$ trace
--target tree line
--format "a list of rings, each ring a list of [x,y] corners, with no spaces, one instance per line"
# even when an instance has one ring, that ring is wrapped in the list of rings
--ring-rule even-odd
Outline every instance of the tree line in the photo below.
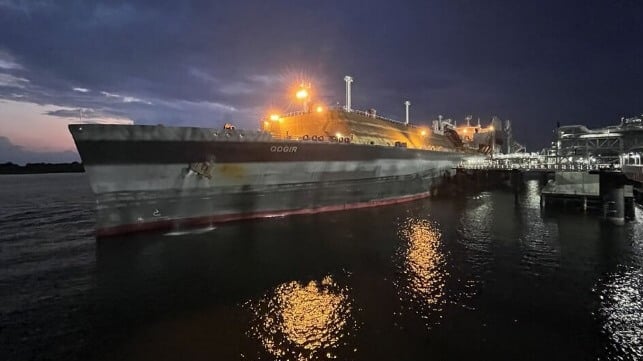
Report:
[[[0,174],[29,174],[52,173],[75,173],[84,172],[83,164],[78,162],[66,163],[27,163],[25,166],[16,164],[10,162],[0,163]]]

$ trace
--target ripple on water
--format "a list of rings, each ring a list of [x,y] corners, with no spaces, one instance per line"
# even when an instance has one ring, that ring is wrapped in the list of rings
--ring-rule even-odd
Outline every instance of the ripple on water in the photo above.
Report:
[[[520,238],[522,251],[521,268],[525,274],[537,275],[545,269],[549,273],[555,272],[560,266],[560,249],[552,240],[549,227],[545,224],[540,222],[533,222],[524,224],[524,230]]]
[[[349,347],[350,337],[355,334],[357,325],[352,314],[353,307],[348,288],[339,286],[330,275],[319,281],[312,280],[305,284],[295,281],[284,283],[278,286],[271,292],[265,295],[258,301],[249,303],[254,319],[248,335],[258,340],[271,357],[286,359],[305,360],[323,358],[336,358],[339,350]]]
[[[461,217],[459,224],[459,233],[458,242],[467,250],[468,263],[472,265],[476,271],[475,274],[480,274],[493,257],[490,247],[490,240],[493,210],[493,203],[489,193],[482,193],[471,200],[468,208]]]
[[[394,282],[399,292],[401,301],[408,304],[424,321],[428,329],[437,322],[432,316],[442,311],[445,301],[445,284],[448,274],[446,270],[446,259],[441,250],[441,235],[439,229],[426,219],[408,218],[402,224],[399,229],[399,236],[403,241],[396,253],[398,271],[399,275]]]
[[[603,322],[603,331],[609,339],[609,345],[608,354],[610,359],[629,360],[643,360],[643,270],[639,268],[624,268],[608,277],[603,284],[599,293],[600,303],[600,309],[599,314]]]

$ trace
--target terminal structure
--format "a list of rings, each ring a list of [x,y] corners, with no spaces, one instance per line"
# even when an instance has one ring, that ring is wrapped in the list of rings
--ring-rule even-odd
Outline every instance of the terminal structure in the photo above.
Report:
[[[537,172],[552,178],[544,187],[541,194],[541,206],[546,207],[552,204],[577,204],[584,210],[591,208],[599,209],[604,217],[620,224],[632,213],[635,199],[642,200],[643,190],[643,116],[622,118],[620,124],[596,129],[590,129],[583,125],[559,126],[555,132],[555,138],[549,147],[538,153],[495,152],[489,157],[483,160],[464,161],[461,168],[469,170],[489,170],[519,172]]]

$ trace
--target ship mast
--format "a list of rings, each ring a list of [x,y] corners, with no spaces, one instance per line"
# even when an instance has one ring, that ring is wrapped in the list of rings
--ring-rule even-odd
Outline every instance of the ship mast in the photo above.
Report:
[[[353,82],[353,78],[352,77],[348,75],[344,77],[344,81],[346,82],[346,97],[345,110],[348,112],[352,111],[351,110],[351,83]]]

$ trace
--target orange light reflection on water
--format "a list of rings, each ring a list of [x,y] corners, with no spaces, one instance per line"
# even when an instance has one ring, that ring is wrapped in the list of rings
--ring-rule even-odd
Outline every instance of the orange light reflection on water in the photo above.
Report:
[[[264,348],[274,357],[301,360],[316,359],[322,356],[326,358],[336,358],[336,348],[346,345],[346,337],[355,326],[351,313],[352,305],[349,299],[347,289],[339,287],[330,276],[326,276],[320,281],[310,281],[306,285],[294,281],[282,284],[275,288],[273,292],[267,295],[254,306],[256,321],[251,330],[251,334],[260,341]]]
[[[410,218],[401,225],[399,235],[404,242],[398,251],[398,265],[402,277],[395,282],[401,295],[402,301],[410,302],[411,306],[422,318],[427,319],[432,312],[440,311],[443,303],[445,283],[447,274],[445,268],[445,258],[440,249],[441,243],[441,235],[438,229],[427,220]]]

